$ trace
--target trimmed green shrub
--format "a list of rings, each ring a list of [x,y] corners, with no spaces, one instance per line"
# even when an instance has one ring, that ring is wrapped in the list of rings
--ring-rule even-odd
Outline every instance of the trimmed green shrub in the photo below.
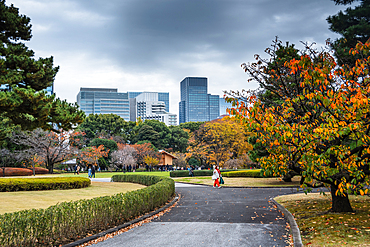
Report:
[[[91,183],[90,179],[86,178],[78,177],[58,177],[54,178],[4,178],[0,179],[0,192],[24,191],[47,190],[59,190],[72,189],[83,188],[88,187]]]
[[[177,170],[175,171],[171,171],[170,173],[170,177],[189,177],[189,171],[187,170]],[[213,172],[213,170],[193,170],[194,176],[212,176]],[[229,169],[224,169],[220,171],[223,175],[223,173],[229,171],[234,171]]]
[[[134,171],[136,172],[144,172],[147,170],[144,168],[139,168]]]
[[[266,177],[268,176],[264,176],[263,173],[262,169],[252,169],[250,170],[234,171],[226,172],[222,173],[222,176],[227,177],[250,177],[261,178]]]
[[[160,177],[128,174],[129,175],[116,175],[112,177],[112,181],[121,182],[130,182],[141,183],[150,186],[139,190],[119,194],[111,196],[105,196],[91,199],[68,202],[64,202],[50,207],[46,209],[39,209],[25,210],[17,212],[0,215],[0,246],[57,246],[71,242],[89,234],[94,234],[124,223],[160,207],[170,200],[175,191],[174,183],[173,179]]]

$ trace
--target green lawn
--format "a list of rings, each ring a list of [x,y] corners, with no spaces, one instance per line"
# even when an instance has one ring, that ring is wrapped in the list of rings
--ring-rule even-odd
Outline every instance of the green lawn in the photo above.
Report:
[[[86,188],[65,190],[56,190],[34,191],[3,192],[0,192],[0,202],[1,200],[0,214],[8,213],[28,209],[46,208],[61,202],[68,201],[73,201],[81,199],[90,199],[96,197],[111,195],[122,193],[143,188],[145,187],[144,185],[129,183],[114,183],[96,182],[92,182],[91,186]]]
[[[36,191],[8,192],[4,192],[0,193],[0,199],[1,203],[0,214],[35,208],[46,208],[59,202],[79,200],[80,199],[91,199],[91,198],[127,192],[145,187],[144,185],[129,183],[112,183],[92,182],[92,185],[86,188],[69,190]],[[88,177],[88,173],[81,173],[78,175],[71,173],[64,173],[62,174],[50,174],[31,176],[23,176],[26,178],[49,177]],[[169,172],[136,172],[124,173],[126,174],[151,175],[169,177]],[[115,175],[125,174],[122,172],[97,172],[95,178],[109,178]],[[20,176],[16,178],[22,178]]]
[[[350,196],[351,205],[355,211],[354,213],[334,213],[328,212],[331,206],[331,197],[329,192],[325,196],[318,193],[310,193],[308,194],[299,194],[280,196],[275,199],[293,214],[299,227],[301,233],[302,241],[305,246],[370,246],[369,242],[370,236],[370,196]]]

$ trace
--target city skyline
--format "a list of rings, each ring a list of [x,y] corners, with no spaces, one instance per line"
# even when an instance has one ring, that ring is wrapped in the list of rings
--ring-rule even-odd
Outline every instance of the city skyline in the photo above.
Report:
[[[60,70],[56,76],[54,90],[57,96],[73,103],[80,87],[109,87],[116,88],[120,91],[166,91],[170,93],[170,112],[178,112],[178,100],[180,96],[179,81],[188,76],[195,77],[207,77],[209,81],[209,93],[223,96],[223,90],[236,90],[256,88],[256,84],[247,83],[248,77],[240,67],[243,62],[254,62],[254,54],[264,55],[264,50],[271,45],[271,41],[278,35],[284,44],[287,40],[301,49],[301,42],[316,42],[318,49],[325,46],[325,39],[340,37],[328,29],[326,18],[330,15],[334,15],[349,6],[339,6],[330,0],[297,1],[293,0],[281,1],[266,0],[262,1],[214,1],[206,0],[181,2],[183,1],[124,1],[112,0],[108,2],[97,1],[57,0],[52,1],[36,0],[6,0],[7,5],[13,4],[23,14],[31,18],[33,38],[25,44],[35,52],[35,58],[53,56],[55,66],[60,66]]]

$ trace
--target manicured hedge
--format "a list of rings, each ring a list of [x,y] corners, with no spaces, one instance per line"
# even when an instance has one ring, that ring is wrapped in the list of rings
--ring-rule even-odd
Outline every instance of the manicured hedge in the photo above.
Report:
[[[267,177],[263,175],[263,171],[260,169],[251,169],[251,170],[233,171],[222,173],[222,176],[227,177],[251,177],[260,178]]]
[[[88,187],[91,183],[90,179],[86,178],[78,177],[68,177],[64,178],[60,177],[56,177],[52,178],[0,178],[0,192],[24,191],[47,190],[59,190],[72,189],[83,188]]]
[[[170,177],[189,177],[189,171],[187,170],[177,170],[175,171],[171,171],[170,173]],[[212,176],[213,172],[213,170],[193,170],[194,176]],[[222,175],[225,172],[229,171],[233,171],[234,170],[227,169],[223,169],[222,171],[221,169]]]
[[[29,176],[33,175],[33,171],[29,169],[25,168],[19,168],[9,167],[5,167],[5,176]],[[4,176],[4,168],[0,168],[0,177],[3,176]]]
[[[0,215],[0,246],[56,246],[72,242],[89,234],[94,234],[113,227],[122,224],[151,211],[163,205],[170,200],[174,193],[175,189],[173,180],[169,178],[150,176],[128,174],[130,175],[116,175],[112,177],[112,181],[121,181],[141,183],[150,186],[139,190],[117,194],[117,195],[94,198],[89,200],[83,200],[61,203],[46,209],[39,209],[27,210]]]

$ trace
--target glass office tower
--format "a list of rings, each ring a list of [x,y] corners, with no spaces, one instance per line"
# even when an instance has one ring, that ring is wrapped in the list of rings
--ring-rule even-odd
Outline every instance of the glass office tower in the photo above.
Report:
[[[158,93],[158,101],[163,101],[165,104],[165,108],[166,112],[169,112],[169,93],[167,92],[163,93]]]
[[[209,114],[210,120],[212,120],[217,118],[221,115],[219,115],[219,110],[220,106],[219,103],[220,103],[219,99],[219,95],[214,95],[208,94],[209,110]]]
[[[209,121],[215,119],[219,116],[219,96],[207,94],[207,78],[201,77],[187,77],[180,82],[181,100],[179,104],[179,123],[191,122],[204,121]]]
[[[118,93],[117,89],[107,88],[80,88],[80,91],[77,96],[77,102],[80,107],[87,115],[92,114],[110,114],[110,113],[118,115],[125,119],[125,121],[130,121],[130,105],[129,100],[128,93]]]

